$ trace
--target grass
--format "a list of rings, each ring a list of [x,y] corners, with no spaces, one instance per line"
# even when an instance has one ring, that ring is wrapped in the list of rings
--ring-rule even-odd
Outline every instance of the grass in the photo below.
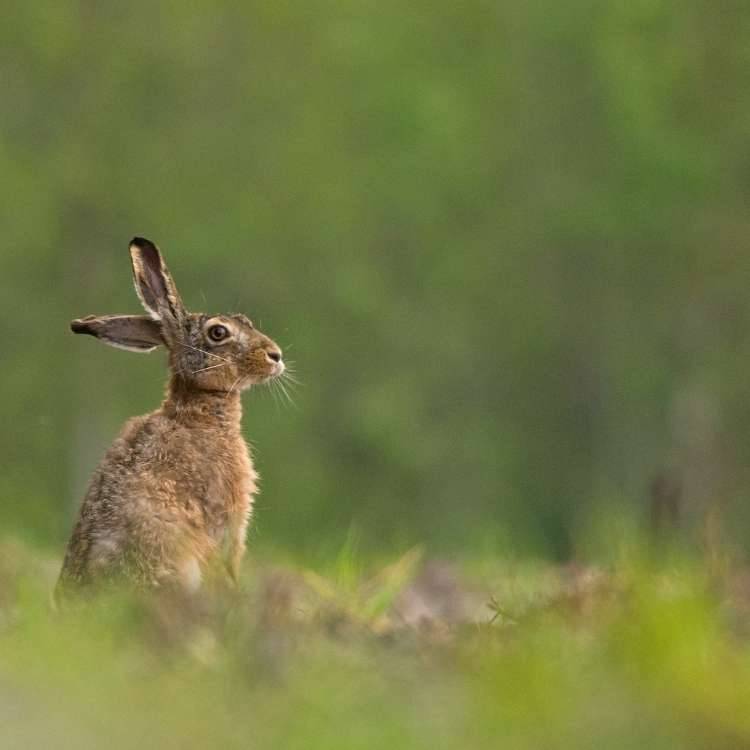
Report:
[[[255,560],[248,564],[241,591],[184,603],[113,596],[55,616],[47,605],[57,563],[17,541],[0,542],[0,747],[5,748],[210,748],[457,748],[737,748],[750,746],[750,576],[740,567],[708,575],[702,567],[687,561],[648,566],[634,556],[608,569],[491,561],[463,566],[427,560],[419,548],[373,570],[358,562],[352,544],[326,569],[310,570]]]

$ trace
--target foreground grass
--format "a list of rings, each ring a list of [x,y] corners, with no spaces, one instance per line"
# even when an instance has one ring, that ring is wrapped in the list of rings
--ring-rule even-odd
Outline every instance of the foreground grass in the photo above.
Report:
[[[110,596],[89,607],[54,615],[48,609],[48,592],[56,567],[19,543],[0,543],[0,748],[327,748],[729,748],[750,746],[750,622],[742,570],[711,578],[688,564],[657,570],[624,563],[615,571],[485,563],[473,576],[448,565],[424,561],[417,549],[372,572],[358,571],[348,556],[324,573],[260,564],[249,566],[241,592],[193,602],[137,601]]]

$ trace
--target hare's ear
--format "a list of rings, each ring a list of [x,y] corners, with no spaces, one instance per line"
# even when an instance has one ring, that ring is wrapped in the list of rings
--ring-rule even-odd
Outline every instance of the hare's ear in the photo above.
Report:
[[[110,315],[108,316],[91,316],[71,321],[71,330],[76,333],[91,335],[112,346],[130,351],[147,353],[152,351],[158,346],[164,343],[161,334],[161,324],[147,316]]]
[[[187,313],[159,250],[155,244],[145,238],[135,237],[130,243],[130,251],[133,269],[135,289],[144,307],[152,318],[163,323],[165,331],[178,327]]]

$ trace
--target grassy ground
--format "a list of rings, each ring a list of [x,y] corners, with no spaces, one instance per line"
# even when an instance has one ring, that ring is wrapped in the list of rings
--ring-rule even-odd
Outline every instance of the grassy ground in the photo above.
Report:
[[[739,568],[709,575],[690,563],[649,566],[627,559],[610,569],[479,562],[462,566],[427,560],[417,549],[386,565],[362,571],[349,550],[321,572],[250,560],[240,593],[185,603],[108,597],[93,605],[55,615],[47,607],[56,564],[16,541],[0,543],[0,748],[15,748],[327,748],[615,748],[737,748],[750,746],[750,576]]]

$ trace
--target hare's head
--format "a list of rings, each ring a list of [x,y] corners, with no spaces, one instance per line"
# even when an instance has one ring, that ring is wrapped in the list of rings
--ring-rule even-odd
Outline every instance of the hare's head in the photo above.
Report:
[[[272,340],[256,329],[248,318],[241,314],[211,315],[187,312],[158,248],[148,240],[136,237],[130,242],[130,250],[136,291],[148,315],[135,316],[125,315],[91,316],[73,321],[71,327],[74,332],[92,335],[113,346],[137,352],[148,352],[163,344],[169,351],[170,368],[188,387],[210,391],[230,391],[243,389],[282,374],[285,368],[280,348]]]

